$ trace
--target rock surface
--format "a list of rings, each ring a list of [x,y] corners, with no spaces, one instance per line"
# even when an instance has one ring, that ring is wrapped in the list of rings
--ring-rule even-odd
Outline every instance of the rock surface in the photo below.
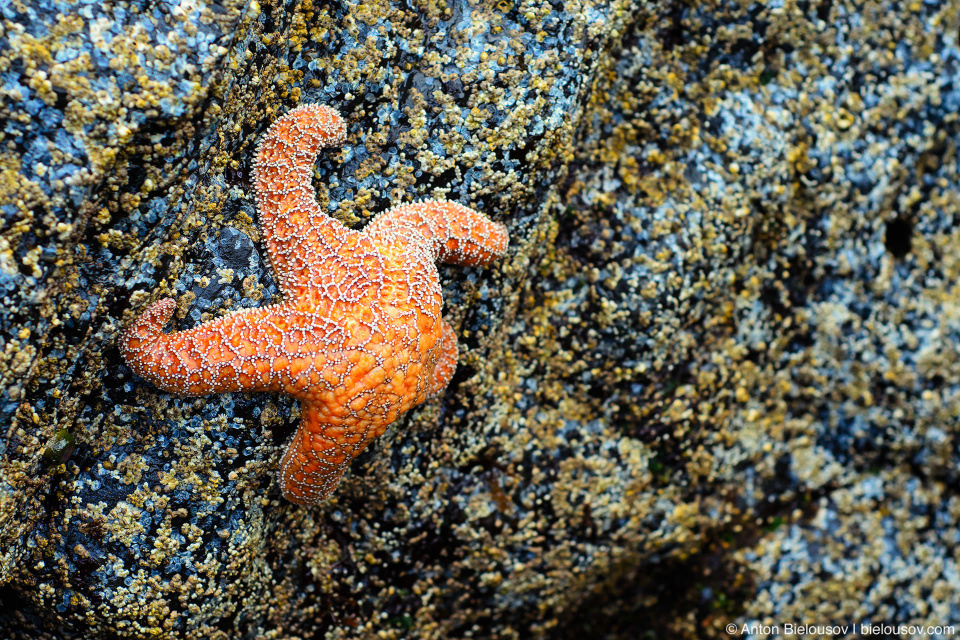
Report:
[[[0,635],[5,638],[703,638],[729,638],[724,626],[788,623],[946,625],[960,620],[958,457],[960,453],[960,9],[956,1],[747,3],[434,1],[400,4],[72,2],[0,3],[0,426]],[[471,205],[510,225],[511,253],[491,269],[443,270],[445,301],[461,341],[460,367],[445,396],[406,415],[355,462],[334,498],[314,509],[282,501],[275,479],[280,450],[297,423],[298,407],[282,396],[243,394],[186,399],[161,392],[132,375],[116,351],[117,334],[151,299],[177,297],[180,329],[236,308],[266,305],[279,295],[260,243],[249,173],[255,142],[273,119],[301,101],[332,104],[348,119],[347,142],[316,161],[318,200],[341,220],[357,227],[389,205],[437,196]]]

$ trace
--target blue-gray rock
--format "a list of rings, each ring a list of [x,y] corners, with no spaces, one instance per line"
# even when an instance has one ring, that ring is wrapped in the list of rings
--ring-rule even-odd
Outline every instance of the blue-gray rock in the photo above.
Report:
[[[941,626],[958,620],[958,432],[960,428],[960,119],[960,58],[956,3],[729,2],[700,7],[654,2],[551,4],[442,0],[436,3],[295,4],[0,2],[0,213],[0,603],[0,636],[7,638],[420,638],[729,637],[724,628],[803,622],[816,611],[818,624],[905,624]],[[408,414],[355,463],[332,500],[309,510],[283,501],[274,480],[278,457],[298,418],[297,404],[281,396],[240,394],[188,399],[161,392],[131,374],[116,349],[117,334],[148,302],[168,294],[178,299],[177,327],[190,327],[234,308],[267,305],[280,296],[263,252],[249,180],[254,145],[273,118],[302,101],[332,104],[348,119],[347,142],[316,160],[317,199],[337,218],[356,227],[389,205],[438,196],[476,207],[511,226],[511,253],[490,270],[442,270],[445,298],[463,347],[458,372],[443,398]]]

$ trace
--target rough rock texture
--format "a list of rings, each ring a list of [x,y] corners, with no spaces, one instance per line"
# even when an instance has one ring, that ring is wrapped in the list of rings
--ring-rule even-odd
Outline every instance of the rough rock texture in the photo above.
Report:
[[[612,2],[552,3],[500,0],[335,4],[88,2],[0,3],[0,418],[0,634],[5,638],[638,638],[726,638],[725,624],[841,623],[954,624],[960,619],[960,166],[960,2]],[[254,145],[268,124],[292,105],[308,101],[334,104],[348,120],[347,142],[316,162],[318,200],[342,221],[358,226],[388,205],[438,196],[471,205],[510,225],[511,253],[490,270],[443,270],[444,295],[461,343],[460,367],[445,397],[411,412],[355,462],[334,498],[314,509],[282,501],[274,476],[281,446],[297,422],[298,407],[280,396],[238,394],[187,399],[160,392],[131,374],[116,351],[117,332],[152,299],[177,297],[181,329],[233,308],[266,305],[279,294],[262,250],[248,177]]]

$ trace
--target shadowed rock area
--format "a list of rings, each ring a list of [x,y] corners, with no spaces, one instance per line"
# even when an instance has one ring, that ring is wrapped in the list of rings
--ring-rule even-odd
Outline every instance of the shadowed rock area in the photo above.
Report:
[[[724,627],[783,623],[949,625],[960,619],[960,166],[960,5],[957,0],[544,3],[507,0],[331,3],[36,1],[0,3],[0,637],[7,639],[670,638],[730,638]],[[347,120],[347,141],[317,157],[317,199],[332,215],[357,229],[389,206],[426,198],[457,200],[509,225],[509,254],[487,269],[441,268],[446,311],[460,340],[459,368],[445,394],[405,415],[355,461],[333,498],[314,508],[284,502],[276,482],[278,458],[299,420],[299,406],[285,396],[243,393],[187,398],[162,392],[132,374],[116,349],[119,332],[153,299],[176,298],[176,329],[281,299],[261,241],[249,174],[256,144],[273,119],[305,101],[334,105]]]

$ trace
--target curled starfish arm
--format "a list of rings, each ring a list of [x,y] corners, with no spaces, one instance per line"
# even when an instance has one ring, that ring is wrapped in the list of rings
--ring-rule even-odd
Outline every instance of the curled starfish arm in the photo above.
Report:
[[[260,225],[263,231],[266,249],[282,290],[289,296],[296,297],[316,286],[322,276],[309,270],[309,265],[317,264],[327,255],[336,255],[345,245],[355,241],[359,234],[327,215],[316,202],[311,180],[315,157],[322,148],[337,145],[344,141],[346,129],[344,121],[334,108],[310,103],[292,110],[273,123],[258,148],[253,170]]]
[[[280,466],[280,480],[283,496],[289,501],[303,505],[317,504],[333,493],[352,460],[363,451],[370,442],[385,430],[385,424],[379,428],[364,429],[355,424],[337,425],[325,424],[326,411],[321,404],[305,400],[301,406],[302,417],[301,424],[285,450]]]
[[[433,372],[432,382],[427,392],[427,397],[434,397],[440,394],[449,383],[456,369],[458,356],[458,344],[456,336],[452,328],[445,319],[442,319],[442,335],[440,341],[440,354]]]
[[[416,231],[426,241],[435,261],[462,265],[481,266],[486,265],[504,254],[508,244],[508,233],[504,224],[492,221],[483,214],[458,203],[442,201],[427,201],[395,207],[377,216],[364,231],[379,247],[389,247],[400,242],[409,242],[410,231]]]
[[[176,305],[174,299],[166,298],[151,304],[125,333],[120,342],[121,354],[133,371],[162,389],[186,395],[199,395],[237,391],[270,391],[297,394],[298,386],[292,382],[291,371],[310,375],[310,370],[318,380],[323,363],[311,344],[312,335],[333,334],[339,330],[331,322],[329,327],[312,327],[308,325],[324,321],[281,305],[240,311],[182,332],[163,333],[162,329],[171,318]]]

